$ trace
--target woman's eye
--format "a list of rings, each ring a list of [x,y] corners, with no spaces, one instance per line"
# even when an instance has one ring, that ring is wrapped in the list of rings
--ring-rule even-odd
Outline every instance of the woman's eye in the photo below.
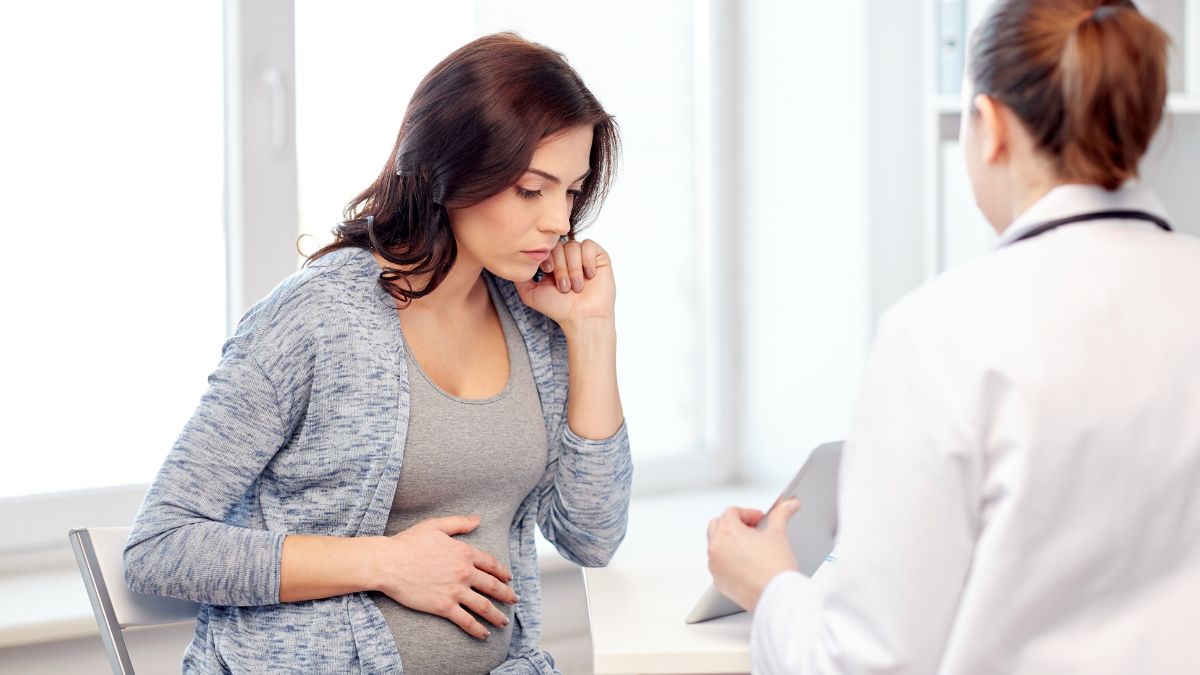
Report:
[[[580,198],[582,194],[582,190],[568,190],[567,192],[568,198],[572,200],[576,200]]]
[[[541,190],[527,190],[518,186],[516,189],[518,195],[523,198],[527,199],[531,199],[542,196]]]

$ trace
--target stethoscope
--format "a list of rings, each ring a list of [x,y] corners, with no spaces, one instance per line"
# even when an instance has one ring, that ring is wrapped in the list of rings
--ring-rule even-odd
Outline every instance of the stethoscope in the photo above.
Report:
[[[1091,212],[1063,218],[1039,224],[1008,243],[1009,245],[1035,237],[1065,225],[1089,221],[1117,219],[1128,220],[1140,220],[1150,222],[1166,232],[1171,232],[1173,228],[1163,219],[1150,213],[1139,210],[1106,210],[1108,211]]]

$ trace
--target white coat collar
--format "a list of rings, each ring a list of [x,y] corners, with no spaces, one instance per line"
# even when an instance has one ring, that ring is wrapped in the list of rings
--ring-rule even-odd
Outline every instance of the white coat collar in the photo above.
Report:
[[[1141,210],[1165,219],[1169,220],[1164,207],[1152,191],[1139,182],[1130,180],[1116,190],[1109,191],[1097,185],[1068,184],[1054,188],[1015,219],[1000,237],[1000,246],[1008,244],[1042,223],[1079,214],[1110,210]]]

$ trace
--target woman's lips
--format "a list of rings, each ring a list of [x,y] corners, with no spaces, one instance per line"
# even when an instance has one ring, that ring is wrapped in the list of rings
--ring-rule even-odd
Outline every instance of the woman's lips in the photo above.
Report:
[[[530,250],[522,251],[523,254],[540,263],[548,258],[550,254],[550,251],[546,249],[537,249],[535,250]]]

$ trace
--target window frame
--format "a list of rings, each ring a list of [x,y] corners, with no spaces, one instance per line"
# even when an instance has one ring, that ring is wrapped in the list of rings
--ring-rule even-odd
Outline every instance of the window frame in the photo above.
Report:
[[[295,269],[296,173],[292,85],[295,81],[293,0],[223,0],[223,31],[225,114],[225,213],[228,334],[249,306]],[[146,482],[126,485],[0,498],[0,574],[71,562],[66,530],[73,527],[129,525],[148,487]]]
[[[739,460],[742,454],[743,374],[741,330],[744,324],[741,300],[744,288],[741,238],[737,230],[737,207],[743,174],[735,131],[740,124],[739,74],[740,70],[741,4],[735,0],[694,0],[693,59],[695,167],[693,200],[696,227],[697,307],[701,362],[695,365],[704,378],[701,388],[701,446],[685,454],[636,462],[634,476],[634,496],[639,496],[730,484],[740,479]]]
[[[694,366],[704,375],[701,390],[701,446],[687,453],[637,462],[634,496],[727,484],[736,480],[741,436],[742,368],[740,350],[742,276],[739,265],[728,262],[740,258],[739,238],[735,229],[740,175],[737,144],[729,130],[736,129],[740,117],[738,92],[739,4],[733,0],[693,0],[694,95],[696,166],[693,178],[696,221],[697,307],[701,360]],[[223,0],[225,123],[225,195],[227,295],[227,332],[231,332],[244,312],[296,268],[298,201],[295,132],[295,59],[294,0]],[[66,533],[69,528],[129,524],[148,488],[148,483],[0,498],[0,574],[72,563]]]

